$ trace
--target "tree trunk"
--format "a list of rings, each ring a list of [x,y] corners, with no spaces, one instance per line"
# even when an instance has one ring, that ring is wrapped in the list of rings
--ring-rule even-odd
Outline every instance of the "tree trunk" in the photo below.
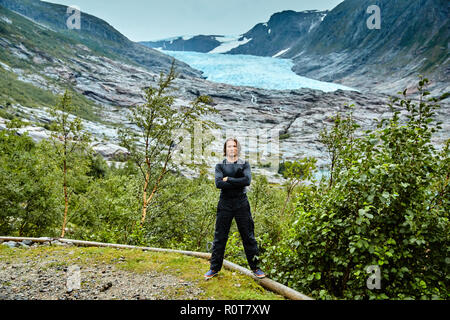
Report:
[[[298,183],[299,182],[294,182],[293,184],[288,187],[286,200],[285,201],[284,206],[282,210],[281,215],[284,215],[285,210],[287,206],[287,204],[294,189]]]
[[[67,184],[67,171],[66,160],[64,160],[64,181],[63,185],[64,191],[65,203],[64,216],[63,221],[61,234],[61,238],[64,238],[65,234],[65,230],[67,221],[68,205],[68,201]]]
[[[170,158],[171,152],[171,148],[173,147],[170,147],[165,162],[164,166],[160,174],[148,199],[146,198],[147,194],[147,190],[149,178],[149,172],[147,172],[146,177],[146,179],[144,187],[144,201],[143,212],[141,222],[141,226],[144,224],[146,216],[146,212],[147,204],[151,201],[159,186],[159,184],[166,172],[167,163]],[[147,161],[148,165],[149,167],[149,163]]]
[[[290,197],[290,193],[289,190],[285,201],[284,204],[281,214],[281,215],[285,215],[284,214],[288,201]]]
[[[333,183],[333,174],[335,162],[335,155],[333,155],[332,158],[331,162],[330,175],[329,187],[330,189]]]
[[[146,218],[147,210],[148,199],[147,198],[147,191],[149,179],[149,174],[147,171],[145,178],[144,186],[143,191],[143,207],[141,221],[141,227],[144,223]]]

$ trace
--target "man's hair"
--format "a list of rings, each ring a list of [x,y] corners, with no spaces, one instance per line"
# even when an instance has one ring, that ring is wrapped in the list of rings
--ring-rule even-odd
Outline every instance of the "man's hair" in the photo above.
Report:
[[[226,156],[226,146],[228,141],[234,141],[236,143],[237,147],[238,155],[240,155],[241,147],[239,141],[238,142],[237,138],[229,138],[225,141],[223,149],[223,156]]]

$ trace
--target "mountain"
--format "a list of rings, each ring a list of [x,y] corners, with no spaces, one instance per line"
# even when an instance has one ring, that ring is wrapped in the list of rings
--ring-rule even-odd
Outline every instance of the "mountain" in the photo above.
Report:
[[[403,0],[346,0],[329,12],[321,23],[306,39],[289,50],[281,57],[292,58],[295,64],[293,70],[298,74],[324,81],[336,81],[351,86],[370,88],[375,87],[383,91],[396,90],[416,82],[418,74],[428,75],[434,82],[441,82],[442,91],[448,91],[449,57],[448,45],[449,35],[449,3],[444,0],[417,0],[413,1]],[[367,14],[367,8],[372,5],[380,7],[381,29],[369,29],[366,23],[371,14]]]
[[[118,145],[117,128],[130,127],[126,120],[131,106],[145,103],[144,88],[158,86],[159,68],[152,68],[141,65],[125,56],[111,50],[96,45],[100,35],[80,34],[39,22],[0,6],[0,130],[5,129],[8,120],[18,117],[27,122],[25,127],[19,130],[20,134],[27,132],[36,141],[50,137],[48,126],[52,120],[48,108],[56,104],[58,97],[68,87],[74,94],[75,114],[83,118],[83,126],[94,136],[93,149],[110,161],[118,161],[127,151]],[[220,128],[212,132],[214,139],[210,150],[222,150],[224,132],[240,137],[252,164],[252,171],[267,176],[272,182],[284,182],[277,172],[278,161],[292,160],[307,156],[317,157],[319,166],[326,164],[328,160],[324,147],[317,141],[320,129],[331,126],[330,118],[338,111],[343,112],[349,111],[348,105],[355,105],[354,118],[361,126],[361,131],[374,128],[376,120],[390,115],[387,97],[376,92],[360,92],[339,90],[330,92],[308,89],[284,90],[270,90],[212,82],[200,77],[192,77],[182,74],[173,82],[176,88],[174,108],[186,106],[199,95],[209,95],[219,113],[207,116],[208,120],[216,122]],[[443,121],[443,130],[436,135],[436,143],[441,144],[448,138],[449,126],[448,116],[449,104],[443,104],[443,108],[436,113],[438,119]],[[35,1],[20,1],[24,5],[21,12],[38,15],[29,8]],[[187,177],[194,177],[199,174],[188,167],[179,166]],[[268,136],[278,138],[279,145],[263,139]],[[259,135],[258,146],[250,144],[254,134]],[[207,159],[208,163],[214,163],[217,159]],[[144,48],[149,53],[153,54],[154,50]],[[228,37],[229,45],[234,39]]]
[[[235,54],[247,54],[261,56],[277,56],[289,51],[291,47],[298,43],[302,43],[307,36],[319,25],[329,11],[321,11],[311,10],[300,12],[289,10],[273,14],[267,23],[260,23],[255,26],[249,31],[241,36],[252,40],[231,50],[226,53]]]
[[[419,74],[423,74],[432,80],[430,90],[435,94],[442,94],[450,89],[448,83],[450,70],[448,41],[450,37],[449,2],[445,0],[345,0],[330,11],[318,11],[312,10],[300,12],[286,11],[273,14],[268,22],[255,25],[250,31],[238,36],[227,46],[217,43],[220,39],[216,36],[203,36],[173,39],[156,43],[148,42],[147,46],[173,50],[257,55],[292,59],[294,63],[293,71],[299,75],[323,81],[334,82],[364,90],[373,90],[392,94],[416,84]],[[373,5],[380,7],[381,29],[368,29],[367,22],[373,13],[366,10]]]
[[[155,41],[144,41],[140,43],[148,47],[174,51],[187,51],[202,52],[204,53],[209,52],[221,45],[221,42],[215,38],[221,36],[207,35],[198,35],[196,36],[182,36],[166,39]]]
[[[167,72],[170,68],[172,58],[157,51],[131,41],[106,22],[94,16],[81,12],[81,29],[69,29],[67,26],[67,21],[70,15],[67,12],[67,6],[36,0],[0,0],[0,6],[13,11],[26,17],[50,30],[66,36],[86,46],[92,50],[107,57],[128,62],[134,65],[145,67],[152,71],[159,72]],[[190,67],[184,63],[177,61],[176,65],[179,72],[187,76],[202,77],[201,72]]]
[[[274,56],[302,41],[307,34],[317,27],[326,15],[328,11],[324,11],[310,10],[301,12],[297,12],[290,10],[276,13],[271,16],[268,22],[256,24],[252,29],[245,33],[237,36],[213,35],[181,36],[155,41],[145,41],[140,43],[151,48],[176,51],[190,51],[211,53],[247,54],[261,56]]]

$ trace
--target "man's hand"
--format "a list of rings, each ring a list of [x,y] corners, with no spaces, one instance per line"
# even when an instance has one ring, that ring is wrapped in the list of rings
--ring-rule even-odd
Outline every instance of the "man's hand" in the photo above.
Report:
[[[224,177],[223,180],[224,181],[226,182],[228,179],[228,177]]]

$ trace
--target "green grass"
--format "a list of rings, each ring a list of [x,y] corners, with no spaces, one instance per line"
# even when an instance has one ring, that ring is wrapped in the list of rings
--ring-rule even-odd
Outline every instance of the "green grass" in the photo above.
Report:
[[[204,290],[204,294],[199,299],[234,300],[283,300],[283,297],[265,289],[251,278],[242,274],[224,269],[215,278],[205,281],[202,276],[209,268],[209,261],[203,259],[172,253],[164,253],[145,251],[137,249],[125,249],[85,247],[40,246],[35,248],[10,248],[6,246],[0,245],[0,260],[12,263],[29,261],[40,258],[50,261],[44,266],[48,268],[58,266],[67,266],[75,263],[81,266],[86,265],[105,264],[112,265],[119,270],[125,270],[130,272],[141,273],[152,271],[173,275],[181,280],[194,282],[196,286]],[[167,293],[175,298],[180,294],[182,289],[169,288]]]

